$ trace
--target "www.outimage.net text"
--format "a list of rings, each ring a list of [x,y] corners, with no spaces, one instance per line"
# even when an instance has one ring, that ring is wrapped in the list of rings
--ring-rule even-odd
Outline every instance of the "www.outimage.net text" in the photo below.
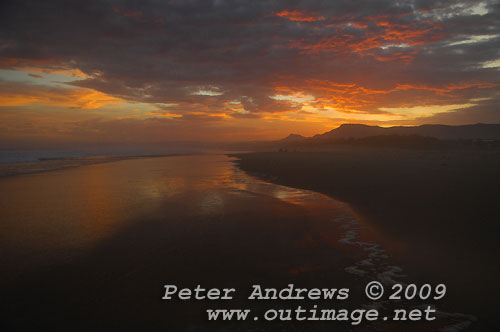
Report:
[[[395,308],[388,314],[382,316],[376,305],[369,308],[357,308],[353,309],[341,308],[319,308],[317,303],[307,308],[301,305],[290,308],[271,308],[265,311],[263,315],[252,315],[252,309],[226,309],[222,308],[206,310],[208,321],[243,321],[247,320],[282,321],[347,321],[353,325],[357,325],[364,321],[390,320],[395,321],[432,321],[436,319],[436,309],[431,305],[427,304],[409,309],[405,308]],[[326,301],[331,300],[338,305],[349,299],[350,288],[304,288],[296,287],[292,283],[286,287],[281,289],[273,288],[265,288],[260,285],[252,285],[250,294],[247,299],[252,300],[270,301],[275,300],[292,300]],[[405,285],[401,284],[393,284],[385,293],[385,287],[377,281],[371,281],[365,285],[365,294],[368,299],[374,301],[381,300],[398,302],[404,300],[420,300],[425,301],[442,299],[446,293],[446,287],[443,283],[433,286],[429,284],[418,285],[414,284]],[[162,300],[214,300],[229,301],[234,299],[236,292],[236,288],[203,288],[200,284],[193,288],[179,288],[175,285],[166,285]]]

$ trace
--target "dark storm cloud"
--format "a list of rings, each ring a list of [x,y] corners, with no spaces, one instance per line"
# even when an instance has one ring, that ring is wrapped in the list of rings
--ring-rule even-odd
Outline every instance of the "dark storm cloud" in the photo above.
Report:
[[[178,113],[205,105],[207,112],[222,112],[229,102],[239,101],[248,113],[299,111],[293,103],[272,99],[272,95],[301,91],[323,99],[332,93],[303,82],[314,80],[351,84],[370,90],[385,90],[385,94],[351,101],[352,90],[341,92],[332,102],[345,98],[345,105],[376,114],[378,107],[389,107],[410,102],[413,94],[436,103],[459,103],[497,93],[496,84],[500,83],[497,68],[482,68],[482,63],[500,59],[500,7],[495,1],[320,1],[252,1],[202,0],[152,1],[3,1],[0,10],[0,66],[7,68],[42,66],[49,68],[78,68],[90,77],[72,85],[91,88],[123,99],[152,103],[178,103]],[[421,89],[410,93],[409,89],[390,92],[400,84],[432,88],[441,88],[461,82],[490,83],[490,87],[465,90],[436,91]],[[475,42],[459,43],[475,36],[490,36]],[[199,91],[218,92],[214,96],[198,95]],[[235,117],[250,116],[246,113],[235,113]]]

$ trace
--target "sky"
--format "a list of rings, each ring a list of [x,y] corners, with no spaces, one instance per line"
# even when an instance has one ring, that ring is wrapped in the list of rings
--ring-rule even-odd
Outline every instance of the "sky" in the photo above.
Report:
[[[233,141],[278,139],[293,133],[309,136],[330,130],[344,123],[360,123],[384,126],[394,125],[500,123],[500,1],[442,1],[420,0],[404,1],[386,0],[368,1],[346,0],[249,1],[237,0],[50,1],[0,1],[0,141],[9,146],[36,144],[76,144],[110,142]]]

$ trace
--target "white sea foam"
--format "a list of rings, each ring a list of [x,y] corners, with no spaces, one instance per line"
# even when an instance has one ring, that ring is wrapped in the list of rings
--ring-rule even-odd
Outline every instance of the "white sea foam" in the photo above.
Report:
[[[399,284],[406,285],[401,279],[407,277],[404,273],[401,267],[394,265],[387,265],[387,261],[390,257],[386,250],[379,243],[359,241],[361,227],[353,215],[351,215],[345,205],[339,205],[344,213],[348,215],[336,217],[334,221],[338,223],[343,223],[342,227],[346,230],[342,237],[338,240],[342,244],[361,247],[363,251],[367,253],[367,257],[355,263],[355,265],[346,267],[344,270],[348,273],[361,277],[371,278],[372,280],[376,279],[387,285]],[[459,332],[465,330],[475,321],[477,321],[477,317],[471,315],[459,313],[449,313],[441,311],[436,311],[436,316],[441,318],[455,320],[457,321],[438,330],[442,332]],[[385,308],[389,301],[378,301],[368,304],[362,306],[367,309],[376,309],[380,310]]]
[[[367,255],[351,266],[346,267],[344,270],[348,273],[371,280],[378,280],[387,285],[391,285],[397,283],[404,285],[407,284],[400,279],[407,277],[403,272],[402,268],[396,265],[388,264],[390,256],[388,252],[382,245],[372,242],[361,241],[360,232],[364,227],[346,204],[329,198],[321,194],[306,190],[302,190],[262,182],[268,185],[262,190],[264,194],[271,192],[278,193],[276,197],[290,203],[305,202],[317,202],[330,204],[340,210],[341,214],[332,218],[332,222],[340,225],[345,231],[338,242],[345,245],[362,248]],[[477,318],[471,315],[458,313],[449,313],[440,311],[436,311],[436,316],[444,319],[455,320],[452,324],[443,327],[438,331],[447,332],[459,332],[464,330],[470,326]],[[383,310],[395,301],[378,301],[362,305],[363,308]]]

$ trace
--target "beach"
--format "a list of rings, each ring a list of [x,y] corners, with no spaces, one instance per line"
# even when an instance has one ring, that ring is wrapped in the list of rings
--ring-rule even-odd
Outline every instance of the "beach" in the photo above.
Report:
[[[385,239],[394,245],[393,255],[405,264],[405,269],[412,279],[446,282],[449,288],[449,306],[466,308],[480,313],[484,320],[494,324],[498,289],[494,286],[499,274],[499,265],[497,261],[500,207],[498,203],[500,184],[500,154],[496,150],[443,151],[339,147],[324,151],[302,152],[276,152],[241,154],[238,165],[244,170],[280,184],[317,191],[346,202],[364,219],[383,234]]]
[[[284,0],[260,1],[191,0],[187,1],[56,1],[6,0],[0,4],[0,285],[0,331],[140,332],[481,332],[498,331],[500,203],[500,4],[495,0],[420,1]]]
[[[398,240],[377,223],[353,209],[349,203],[318,192],[281,185],[282,177],[271,177],[273,168],[258,170],[269,176],[252,177],[237,167],[238,159],[218,154],[131,159],[39,173],[0,178],[2,188],[0,204],[1,223],[0,260],[2,283],[1,330],[102,331],[172,330],[179,331],[273,331],[280,328],[289,331],[343,331],[354,328],[349,322],[323,322],[207,321],[206,310],[222,308],[249,308],[260,315],[269,308],[293,309],[299,306],[355,310],[371,304],[362,293],[366,282],[378,279],[388,286],[395,282],[450,283],[450,300],[437,303],[440,317],[439,322],[398,325],[420,330],[461,326],[490,327],[466,290],[461,302],[453,303],[453,280],[436,271],[421,270]],[[282,289],[292,284],[297,288],[349,288],[348,300],[251,301],[247,299],[253,285]],[[165,285],[176,285],[180,288],[234,288],[237,295],[230,301],[164,301]],[[247,170],[246,161],[278,160],[270,163],[290,162],[289,158],[303,158],[297,154],[240,154],[240,167]],[[354,330],[364,331],[376,328],[392,331],[395,325],[377,322],[358,326]],[[463,282],[470,271],[464,270],[458,281]],[[380,309],[382,314],[393,307],[384,305]],[[314,155],[306,158],[314,166]],[[304,172],[302,181],[308,180]]]

